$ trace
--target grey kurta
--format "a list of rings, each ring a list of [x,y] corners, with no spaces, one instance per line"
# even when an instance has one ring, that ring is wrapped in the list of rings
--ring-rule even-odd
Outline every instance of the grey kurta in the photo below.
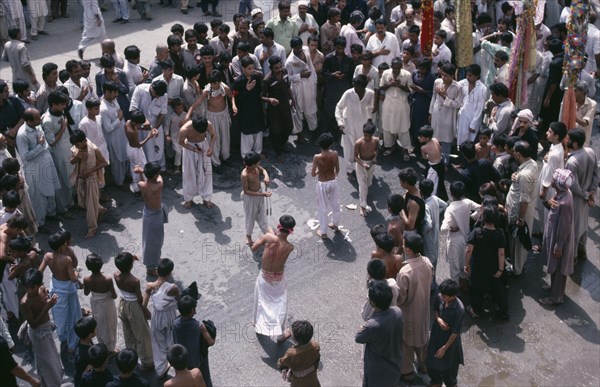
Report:
[[[429,297],[433,266],[428,258],[420,255],[419,256],[407,259],[405,265],[400,269],[396,280],[399,288],[398,305],[402,310],[406,327],[403,333],[403,340],[406,345],[414,347],[422,347],[426,345],[429,331],[430,309]]]
[[[365,344],[364,359],[364,371],[363,386],[398,386],[401,374],[402,354],[402,341],[403,323],[402,312],[397,306],[391,306],[388,310],[384,311],[377,310],[360,331],[355,335],[355,341],[361,344]]]
[[[120,107],[117,101],[110,102],[102,98],[100,109],[100,122],[109,153],[109,159],[111,172],[114,180],[117,185],[122,185],[126,176],[129,172],[127,152],[127,140],[124,125],[124,120],[118,118],[118,114]]]
[[[573,196],[573,215],[574,225],[575,249],[579,239],[588,228],[589,207],[587,203],[588,193],[591,191],[596,192],[600,178],[598,171],[598,164],[597,157],[591,148],[584,147],[584,148],[571,152],[564,167],[573,173],[575,178],[571,187],[571,191]]]
[[[56,200],[57,212],[62,213],[67,212],[73,201],[73,193],[70,181],[70,176],[73,168],[70,162],[71,156],[71,145],[69,139],[69,130],[65,129],[59,139],[56,139],[56,135],[61,129],[62,116],[54,116],[48,111],[42,117],[42,126],[46,140],[48,144],[56,143],[50,146],[50,152],[55,165],[60,184],[60,189],[56,191]]]
[[[557,207],[550,210],[546,219],[542,251],[542,261],[547,263],[547,272],[551,274],[558,270],[565,276],[572,274],[574,270],[574,258],[575,250],[573,222],[573,197],[570,190],[556,193],[554,198],[558,203]],[[561,250],[561,255],[560,260],[554,257],[553,253],[554,249]]]

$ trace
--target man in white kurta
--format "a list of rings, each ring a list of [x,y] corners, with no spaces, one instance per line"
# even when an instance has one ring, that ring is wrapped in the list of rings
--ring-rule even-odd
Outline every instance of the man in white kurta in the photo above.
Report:
[[[302,133],[302,117],[307,120],[309,130],[314,131],[317,127],[317,106],[315,97],[317,92],[317,74],[311,61],[308,47],[302,47],[302,41],[295,38],[291,40],[292,51],[286,61],[285,65],[289,80],[291,84],[291,90],[296,109],[298,113],[298,119],[294,119],[294,125],[293,134]]]
[[[8,20],[10,21],[9,24],[10,27],[17,27],[20,29],[22,38],[23,40],[27,40],[27,36],[26,21],[21,0],[6,0],[5,3],[8,9],[10,14]]]
[[[485,103],[488,99],[488,89],[480,80],[481,69],[479,65],[472,65],[467,68],[466,78],[458,82],[462,90],[463,101],[462,106],[458,112],[457,139],[458,147],[466,141],[475,141],[478,132],[481,126],[484,107]]]
[[[100,111],[100,123],[108,152],[108,157],[111,173],[114,181],[118,186],[124,183],[125,177],[129,174],[127,150],[127,140],[124,127],[125,123],[123,119],[123,114],[116,99],[117,91],[116,93],[105,90],[101,100]]]
[[[374,56],[373,64],[376,68],[382,63],[391,63],[393,58],[400,57],[401,52],[400,50],[399,43],[395,35],[391,32],[386,31],[386,24],[376,23],[376,34],[372,35],[367,42],[366,50],[372,52]]]
[[[90,115],[88,110],[88,116],[84,117],[79,123],[78,128],[84,132],[87,139],[95,145],[96,145],[102,155],[106,161],[109,161],[109,154],[108,149],[104,135],[101,128],[99,115],[93,119],[89,117]]]
[[[83,53],[86,47],[95,39],[100,39],[101,42],[106,37],[105,26],[101,11],[98,5],[98,0],[82,0],[83,14],[83,28],[82,37],[78,47],[78,56],[83,60]]]
[[[297,24],[299,36],[302,40],[304,46],[308,46],[308,38],[311,36],[318,37],[319,31],[319,26],[313,15],[308,13],[308,0],[298,0],[298,15],[293,16],[291,20]]]
[[[536,162],[529,157],[530,153],[529,144],[524,141],[518,141],[514,147],[513,156],[519,164],[518,170],[513,175],[512,184],[506,198],[506,209],[508,213],[508,221],[509,225],[515,225],[518,227],[522,227],[526,224],[531,231],[534,218],[536,203],[538,195],[537,187],[538,173],[538,166]],[[513,261],[513,271],[515,275],[521,275],[527,256],[527,251],[520,241],[518,237],[509,238],[509,253],[507,256],[511,257]]]
[[[598,168],[598,159],[593,149],[584,147],[585,138],[585,134],[581,128],[576,128],[569,131],[567,137],[567,145],[570,151],[569,155],[565,164],[565,168],[573,172],[575,179],[570,189],[573,195],[573,204],[574,234],[576,249],[576,255],[577,259],[584,259],[587,257],[586,250],[587,232],[589,224],[589,217],[590,203],[594,204],[595,196],[597,192],[600,180],[600,176]]]
[[[564,169],[564,160],[565,154],[563,146],[563,140],[567,132],[566,126],[560,122],[552,122],[546,133],[546,138],[551,144],[549,151],[544,158],[539,178],[539,196],[542,202],[553,198],[556,192],[552,185],[552,180],[554,172],[558,169]],[[546,220],[549,210],[538,204],[540,216],[542,223]]]
[[[456,67],[451,64],[447,64],[442,67],[442,78],[438,78],[434,83],[433,97],[430,104],[429,113],[431,116],[431,125],[434,129],[434,136],[440,143],[442,147],[442,151],[446,164],[448,163],[451,150],[451,146],[456,136],[457,128],[457,118],[458,112],[464,101],[462,87],[452,78]]]
[[[28,9],[30,14],[30,19],[31,29],[30,33],[33,40],[36,40],[38,34],[42,35],[46,35],[48,34],[44,31],[45,21],[48,14],[48,8],[46,0],[27,0]]]
[[[368,81],[364,75],[359,75],[353,81],[354,87],[345,91],[336,106],[335,113],[336,120],[343,135],[342,142],[347,173],[350,174],[354,169],[354,146],[357,140],[362,137],[362,133],[364,124],[371,120],[374,101],[374,92],[366,88]]]
[[[173,62],[169,61],[161,62],[162,74],[156,77],[154,81],[158,80],[162,80],[166,82],[167,86],[167,92],[168,104],[167,106],[169,114],[173,110],[170,106],[170,102],[175,98],[183,98],[183,91],[184,81],[183,77],[174,73],[174,66]]]
[[[385,98],[381,107],[380,114],[382,118],[382,122],[384,146],[386,149],[383,154],[385,156],[391,154],[392,150],[396,145],[396,140],[400,141],[402,148],[407,149],[412,149],[409,130],[410,128],[410,107],[408,99],[413,82],[411,73],[402,68],[402,60],[396,56],[391,64],[392,68],[384,71],[381,77],[380,84],[380,89],[385,91]]]
[[[157,161],[161,166],[161,170],[165,170],[166,166],[164,154],[164,134],[162,125],[165,117],[168,111],[167,107],[168,103],[167,88],[166,82],[162,80],[157,80],[150,84],[146,84],[138,85],[132,97],[130,108],[131,112],[138,110],[144,113],[152,128],[158,129],[158,135],[144,144],[144,152],[148,162]],[[142,141],[149,135],[150,131],[144,130],[140,132],[140,141]]]

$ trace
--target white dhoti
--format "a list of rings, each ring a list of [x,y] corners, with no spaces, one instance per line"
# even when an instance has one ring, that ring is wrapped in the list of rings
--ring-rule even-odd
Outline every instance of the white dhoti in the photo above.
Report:
[[[165,143],[163,127],[161,126],[157,128],[158,132],[157,136],[149,140],[144,144],[143,148],[146,158],[148,162],[158,162],[161,167],[161,171],[164,171],[166,168],[165,151]],[[149,135],[150,131],[140,131],[139,137],[139,141],[142,141]]]
[[[336,179],[323,182],[317,182],[316,189],[318,208],[318,216],[320,224],[320,232],[325,235],[329,222],[329,214],[331,211],[331,221],[333,225],[337,227],[339,224],[340,209],[339,200],[339,194],[338,183]]]
[[[2,279],[0,283],[0,291],[2,294],[2,301],[5,308],[7,312],[11,312],[15,317],[19,318],[19,299],[17,293],[17,279],[9,280],[9,265],[6,265]]]
[[[450,278],[458,283],[462,279],[467,277],[465,271],[464,273],[466,241],[463,234],[460,232],[448,232],[444,249],[449,266]]]
[[[134,148],[127,144],[127,156],[129,160],[130,170],[131,168],[132,182],[129,188],[134,192],[139,192],[138,184],[141,178],[137,173],[133,172],[136,165],[137,165],[143,168],[146,165],[147,161],[145,154],[142,148]]]
[[[168,369],[167,353],[169,348],[174,344],[173,329],[173,325],[177,315],[177,311],[176,304],[170,304],[172,305],[162,310],[154,309],[151,321],[151,327],[150,331],[152,340],[152,351],[155,368],[158,375],[164,374]]]
[[[434,184],[433,192],[434,194],[438,191],[437,190],[439,182],[439,177],[437,172],[433,167],[433,166],[438,164],[442,161],[437,162],[439,163],[433,163],[429,162],[430,168],[428,168],[427,175],[427,179],[431,180]]]
[[[268,222],[265,203],[265,197],[261,196],[244,195],[243,191],[241,195],[243,202],[245,217],[246,235],[252,236],[255,221],[263,233],[268,232]]]
[[[374,173],[374,165],[372,161],[366,161],[362,160],[362,163],[368,165],[369,169],[364,168],[361,164],[355,162],[356,177],[358,182],[359,190],[359,195],[360,205],[363,209],[367,207],[367,201],[368,189],[372,182]]]
[[[115,301],[112,297],[110,292],[103,293],[91,292],[90,302],[92,314],[97,322],[97,336],[98,342],[106,345],[109,351],[115,351],[117,330],[117,311]]]
[[[255,134],[247,134],[241,133],[241,145],[240,145],[242,160],[251,150],[261,155],[263,147],[263,134],[264,133],[260,132]]]
[[[392,147],[399,142],[401,147],[408,150],[412,150],[412,148],[410,136],[410,132],[406,131],[404,132],[394,133],[383,130],[384,143],[384,147],[388,148]]]
[[[204,201],[209,201],[212,199],[213,187],[213,182],[211,158],[205,155],[209,147],[209,141],[207,139],[202,142],[195,143],[187,142],[187,144],[200,150],[200,153],[192,151],[186,148],[183,149],[182,158],[182,181],[184,201],[188,202],[192,200],[195,196],[200,195]]]
[[[287,281],[283,272],[275,273],[261,270],[257,278],[255,286],[253,320],[255,327],[255,332],[259,334],[274,337],[282,335],[287,313]]]
[[[230,155],[230,132],[231,120],[229,112],[227,108],[220,112],[212,112],[207,110],[206,115],[206,119],[211,122],[215,131],[217,137],[214,146],[212,158],[213,163],[217,166],[221,165],[221,160],[227,160]]]
[[[31,346],[34,355],[37,372],[42,386],[62,386],[63,370],[59,354],[55,343],[54,328],[54,324],[49,321],[35,328],[28,327],[28,335],[31,342]]]
[[[349,128],[345,128],[344,134],[342,136],[342,144],[344,155],[344,159],[346,167],[346,172],[349,173],[354,169],[354,148],[355,144],[358,139],[358,135]]]

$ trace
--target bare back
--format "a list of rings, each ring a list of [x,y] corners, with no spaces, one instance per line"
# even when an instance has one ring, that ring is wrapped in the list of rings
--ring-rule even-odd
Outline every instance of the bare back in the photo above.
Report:
[[[318,176],[318,180],[322,182],[333,180],[335,180],[339,172],[339,162],[338,155],[336,151],[324,150],[320,153],[313,156],[312,176]]]
[[[94,273],[89,276],[85,277],[83,281],[84,285],[84,294],[89,294],[90,292],[99,293],[104,293],[111,292],[114,297],[112,298],[116,298],[116,294],[114,288],[112,278],[105,275],[101,273]]]
[[[388,223],[388,227],[387,232],[393,237],[394,241],[394,251],[397,253],[403,253],[403,243],[404,223],[399,219],[393,219]]]
[[[284,236],[278,236],[269,232],[261,237],[252,247],[252,251],[256,251],[261,245],[264,245],[264,249],[262,259],[262,269],[271,272],[283,272],[285,265],[290,253],[294,250],[294,246],[287,241]]]
[[[156,210],[162,207],[162,199],[163,181],[161,175],[155,180],[151,180],[141,181],[138,183],[140,188],[141,193],[146,207],[152,210]]]
[[[192,386],[197,387],[205,387],[206,385],[203,379],[202,372],[197,368],[193,368],[195,369],[189,370],[185,369],[180,371],[177,371],[174,377],[164,383],[164,387],[188,387]]]
[[[421,146],[421,152],[424,159],[427,159],[430,163],[435,164],[441,161],[441,146],[436,138],[432,138],[431,140]]]
[[[43,272],[47,265],[50,269],[54,278],[61,281],[77,281],[76,277],[70,256],[66,255],[56,252],[49,252],[44,255],[42,262],[40,266],[39,270]]]
[[[133,147],[134,148],[141,148],[141,144],[140,146],[138,131],[131,125],[133,125],[130,119],[126,122],[125,129],[126,135],[128,142],[129,146]]]

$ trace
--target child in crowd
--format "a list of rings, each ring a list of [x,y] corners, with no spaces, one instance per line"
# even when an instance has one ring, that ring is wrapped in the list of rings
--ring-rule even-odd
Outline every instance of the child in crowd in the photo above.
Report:
[[[166,118],[165,126],[166,130],[165,129],[166,140],[168,144],[171,144],[172,148],[175,153],[174,158],[174,174],[179,174],[181,173],[180,169],[182,160],[182,149],[179,143],[179,134],[182,121],[185,121],[187,113],[184,110],[184,104],[182,99],[176,96],[171,102],[171,106],[173,110]]]
[[[255,222],[258,223],[259,227],[263,233],[267,233],[269,230],[267,215],[268,207],[265,206],[265,197],[270,197],[272,193],[268,191],[268,186],[270,182],[269,176],[267,172],[260,164],[261,157],[258,153],[250,151],[244,157],[244,168],[241,174],[242,189],[243,187],[242,197],[244,208],[246,231],[246,245],[253,246],[252,234]],[[262,192],[260,179],[262,173],[265,186],[265,192]]]
[[[91,364],[89,354],[89,350],[94,343],[93,343],[92,339],[96,336],[97,322],[92,316],[87,316],[79,319],[75,326],[75,332],[79,338],[78,345],[75,354],[75,365],[74,386],[79,387],[81,384],[81,380],[82,376],[88,369]]]
[[[475,144],[476,150],[477,160],[485,159],[492,162],[492,155],[491,148],[492,148],[489,144],[490,139],[493,132],[488,128],[482,128],[479,133],[479,141]]]
[[[370,228],[370,235],[374,243],[375,241],[375,236],[382,233],[385,234],[386,232],[386,228],[387,227],[382,224],[377,224]],[[376,247],[376,249],[375,250],[371,252],[371,259],[372,259],[376,258],[381,259],[383,255],[381,251]]]
[[[385,263],[380,259],[372,259],[368,262],[367,267],[368,279],[367,284],[372,281],[381,280],[386,280],[392,291],[392,306],[396,306],[399,293],[399,289],[395,278],[386,278],[387,269]],[[367,295],[367,297],[361,313],[364,322],[370,319],[375,311]]]
[[[175,376],[164,383],[164,387],[186,387],[191,386],[206,387],[205,383],[204,383],[201,371],[197,368],[189,370],[187,367],[188,363],[188,352],[186,348],[179,344],[174,344],[168,349],[168,353],[167,355],[169,363],[175,370]]]
[[[418,129],[418,139],[421,145],[420,148],[422,156],[428,163],[427,179],[433,181],[434,185],[434,191],[439,198],[443,200],[448,200],[447,192],[445,186],[445,171],[446,167],[442,161],[442,149],[439,141],[434,137],[434,129],[429,125],[425,125]]]
[[[314,156],[312,165],[311,176],[318,176],[317,191],[318,214],[320,226],[316,232],[318,236],[324,239],[328,238],[326,233],[328,227],[338,232],[339,224],[340,209],[339,200],[339,193],[337,177],[339,172],[339,164],[338,155],[335,150],[329,150],[334,140],[333,136],[329,133],[324,133],[319,137],[318,142],[321,152]],[[329,221],[329,213],[331,213],[331,224]]]
[[[108,361],[109,353],[105,344],[94,344],[89,348],[88,353],[90,365],[94,368],[82,374],[80,386],[83,387],[88,387],[105,386],[114,380],[114,376],[108,368]]]
[[[138,356],[134,349],[126,348],[119,352],[116,357],[116,364],[119,371],[119,376],[115,378],[112,382],[108,383],[105,387],[150,387],[148,381],[138,375],[135,371],[138,361]]]
[[[428,179],[423,179],[418,186],[426,207],[426,218],[431,219],[431,228],[425,228],[423,232],[423,250],[422,254],[429,259],[433,266],[432,289],[434,289],[436,284],[435,273],[438,260],[440,240],[440,215],[444,212],[447,207],[447,203],[435,195],[433,194],[434,190],[434,182]]]
[[[356,177],[359,187],[360,215],[365,217],[370,207],[367,204],[368,188],[372,183],[379,147],[379,138],[374,136],[377,127],[369,120],[363,127],[363,136],[356,141],[353,149],[355,165]]]
[[[293,338],[298,344],[287,350],[283,357],[278,360],[278,367],[282,370],[282,374],[285,380],[291,381],[293,385],[319,386],[320,384],[317,376],[317,372],[320,359],[320,346],[316,341],[312,340],[313,334],[313,327],[306,319],[293,322],[291,327]]]
[[[396,278],[399,271],[403,264],[403,257],[399,255],[393,253],[394,245],[394,238],[390,234],[386,233],[381,233],[374,236],[374,240],[377,246],[377,254],[380,258],[385,264],[386,268],[386,274],[385,278]]]

